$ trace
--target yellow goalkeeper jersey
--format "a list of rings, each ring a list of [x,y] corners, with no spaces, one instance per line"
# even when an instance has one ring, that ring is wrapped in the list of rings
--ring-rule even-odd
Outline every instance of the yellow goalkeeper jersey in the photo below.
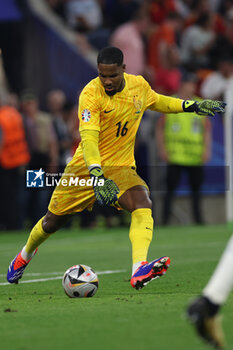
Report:
[[[87,130],[95,130],[99,131],[99,150],[101,158],[101,166],[135,166],[134,153],[134,145],[137,131],[139,127],[141,119],[145,110],[150,109],[165,112],[171,111],[176,112],[182,112],[182,100],[166,97],[166,106],[164,106],[164,101],[159,94],[152,90],[150,86],[142,76],[136,76],[124,73],[125,85],[122,91],[112,96],[107,95],[98,77],[89,82],[81,92],[79,100],[79,110],[78,115],[80,123],[80,131]],[[84,161],[83,156],[82,141],[76,152],[72,161],[72,165],[77,165]]]

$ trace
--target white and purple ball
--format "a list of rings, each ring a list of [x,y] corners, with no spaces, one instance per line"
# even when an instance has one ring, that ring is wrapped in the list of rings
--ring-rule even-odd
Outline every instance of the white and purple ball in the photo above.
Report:
[[[68,297],[73,298],[81,298],[90,297],[94,296],[97,291],[99,283],[98,277],[92,268],[86,265],[80,264],[79,265],[75,265],[69,268],[65,273],[62,280],[62,283],[64,290]]]

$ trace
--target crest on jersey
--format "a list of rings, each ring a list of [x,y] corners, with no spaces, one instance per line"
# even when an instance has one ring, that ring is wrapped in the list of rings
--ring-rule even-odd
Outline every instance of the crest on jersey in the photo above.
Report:
[[[88,109],[84,109],[82,112],[82,121],[86,122],[90,121],[91,117],[91,113]]]
[[[138,95],[135,95],[133,99],[134,107],[136,108],[136,112],[134,113],[139,114],[141,113],[142,104],[142,102],[139,98]]]

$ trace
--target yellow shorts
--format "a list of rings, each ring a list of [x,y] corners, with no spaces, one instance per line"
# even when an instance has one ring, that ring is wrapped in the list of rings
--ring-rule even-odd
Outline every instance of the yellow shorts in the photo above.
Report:
[[[55,189],[51,198],[48,209],[55,215],[65,215],[72,214],[83,211],[85,209],[91,210],[96,200],[92,186],[83,186],[80,181],[81,179],[88,180],[90,177],[86,166],[82,166],[76,167],[68,165],[59,183]],[[124,192],[133,187],[138,185],[146,187],[149,190],[147,185],[136,172],[135,167],[103,167],[105,177],[113,180],[117,184],[120,191],[118,198],[122,196]],[[79,180],[78,186],[74,181],[74,178]],[[119,205],[116,202],[115,208],[121,209]],[[71,176],[72,177],[71,184],[70,182]]]

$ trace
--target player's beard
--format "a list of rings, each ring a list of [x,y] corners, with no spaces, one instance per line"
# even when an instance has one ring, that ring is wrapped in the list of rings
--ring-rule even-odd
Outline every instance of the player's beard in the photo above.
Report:
[[[122,91],[125,85],[125,83],[124,78],[121,82],[120,87],[119,85],[118,89],[114,89],[109,91],[105,89],[106,94],[110,96],[112,96],[116,94],[118,92]]]
[[[117,91],[114,89],[109,91],[105,90],[105,91],[107,95],[111,96],[115,95]]]

